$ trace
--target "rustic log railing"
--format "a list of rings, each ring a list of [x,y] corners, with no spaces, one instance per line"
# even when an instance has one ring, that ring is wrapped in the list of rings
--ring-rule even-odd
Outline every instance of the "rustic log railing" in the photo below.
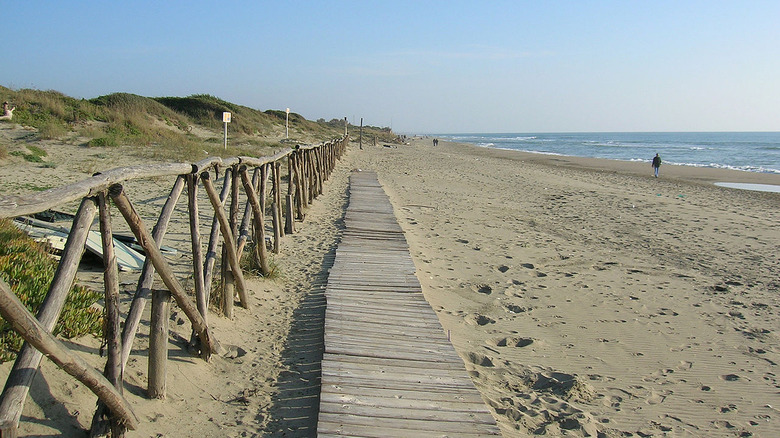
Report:
[[[248,240],[252,239],[252,253],[263,276],[271,273],[266,246],[266,203],[270,189],[271,252],[279,253],[281,236],[295,232],[295,220],[304,220],[306,207],[320,194],[337,161],[346,151],[348,136],[344,137],[317,145],[294,147],[267,157],[210,158],[194,164],[177,163],[116,168],[76,183],[48,190],[33,197],[0,197],[0,218],[10,218],[37,213],[81,199],[56,272],[46,297],[35,317],[27,311],[5,282],[0,279],[0,313],[26,342],[19,353],[0,397],[0,438],[16,436],[23,405],[43,354],[92,390],[98,397],[98,408],[92,422],[92,435],[122,436],[127,428],[134,429],[139,422],[122,393],[124,368],[128,360],[146,302],[152,295],[152,309],[147,390],[149,398],[164,398],[169,304],[172,297],[189,319],[193,334],[190,344],[204,360],[224,350],[209,329],[207,319],[213,274],[220,239],[222,243],[222,313],[232,319],[236,291],[241,306],[248,309],[250,305],[240,261]],[[106,321],[105,330],[108,354],[103,376],[69,350],[50,334],[62,311],[68,291],[74,282],[89,231],[97,214],[103,248]],[[117,262],[114,252],[111,216],[107,198],[112,200],[147,256],[122,331],[118,307],[119,288]],[[175,207],[185,187],[192,254],[192,276],[194,280],[194,298],[187,292],[160,249],[161,244]],[[149,231],[121,185],[126,181],[165,176],[177,177],[153,229]],[[214,212],[206,253],[202,252],[198,198],[199,181],[205,190]],[[287,192],[283,209],[281,164],[287,160]],[[219,193],[212,180],[212,172],[217,174],[224,168],[223,185]],[[168,290],[151,292],[156,271]],[[242,220],[238,220],[242,187],[245,201]]]

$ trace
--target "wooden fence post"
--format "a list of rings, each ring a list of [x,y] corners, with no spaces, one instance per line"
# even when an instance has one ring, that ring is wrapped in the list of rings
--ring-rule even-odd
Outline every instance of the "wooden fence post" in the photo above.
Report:
[[[246,173],[246,169],[242,168],[240,172],[240,176],[245,189],[247,193],[248,201],[254,212],[253,216],[254,218],[256,239],[259,241],[255,244],[259,260],[262,275],[266,276],[271,272],[268,263],[264,239],[264,219],[261,206]]]
[[[154,281],[154,266],[148,258],[144,263],[142,271],[131,306],[125,321],[122,340],[122,364],[126,364],[130,354],[134,340],[144,309],[149,294]],[[174,184],[152,232],[152,237],[157,246],[161,245],[174,209],[184,187],[184,177],[178,177]]]
[[[222,307],[224,316],[230,319],[233,319],[233,309],[235,298],[235,281],[234,272],[231,268],[230,257],[228,254],[229,245],[223,243],[222,252],[221,264],[222,286],[222,299],[223,297]],[[225,170],[232,175],[230,195],[229,222],[231,240],[237,237],[237,229],[238,195],[238,178],[236,166],[232,166]],[[227,235],[223,234],[223,242],[227,239]],[[237,241],[233,241],[233,246],[237,245]],[[240,258],[236,249],[236,257]]]
[[[131,305],[125,320],[121,344],[121,366],[124,367],[129,359],[133,344],[154,279],[154,266],[148,258],[144,264]],[[178,176],[167,198],[152,232],[152,237],[157,245],[161,245],[174,209],[184,187],[184,177]],[[101,400],[93,416],[90,433],[92,437],[102,437],[108,435],[108,428],[113,426],[106,423],[107,417],[107,406]]]
[[[247,202],[245,208],[241,224],[237,247],[237,254],[240,260],[243,255],[243,251],[250,234],[249,230],[252,220],[253,211],[249,202]],[[254,192],[255,188],[259,183],[260,168],[255,168],[253,172],[252,183],[251,187]],[[246,170],[239,170],[242,172]],[[247,166],[243,166],[244,169]]]
[[[212,223],[204,270],[204,280],[205,294],[208,301],[210,295],[214,264],[216,260],[216,249],[220,238],[219,231],[219,223],[216,213],[212,219]],[[221,209],[227,198],[228,191],[231,184],[232,176],[231,172],[225,172],[222,189],[219,196]],[[205,173],[200,176],[202,177],[208,173]]]
[[[285,220],[285,234],[292,234],[295,232],[294,215],[294,201],[293,196],[295,183],[294,178],[293,159],[291,154],[287,159],[288,182],[288,187],[286,196]]]
[[[199,220],[199,206],[197,201],[198,183],[198,176],[195,172],[186,176],[187,189],[188,193],[188,212],[193,260],[193,274],[197,307],[203,318],[205,324],[208,324],[208,299],[206,292],[204,281],[204,270]],[[196,343],[200,341],[196,333],[193,331],[190,341],[190,345],[196,348],[200,348]]]
[[[229,222],[221,205],[220,200],[212,184],[208,173],[204,173],[201,177],[205,188],[219,222],[220,228],[223,238],[223,243],[227,248],[228,261],[233,272],[242,307],[246,308],[250,307],[246,293],[245,282],[241,271],[236,253],[235,242],[233,238]]]
[[[123,370],[119,305],[119,287],[117,261],[114,249],[111,219],[105,192],[98,193],[99,219],[103,253],[106,317],[104,337],[107,341],[108,349],[107,362],[105,368],[104,375],[121,396],[123,392]],[[124,435],[125,427],[112,416],[109,420],[112,436],[118,437]]]
[[[140,218],[125,195],[121,185],[116,184],[110,187],[109,192],[117,207],[130,227],[139,243],[145,250],[147,258],[151,260],[158,274],[173,295],[179,306],[188,317],[193,327],[197,332],[204,347],[201,352],[201,356],[207,361],[212,353],[220,353],[221,347],[208,328],[197,309],[190,301],[184,289],[176,278],[170,266],[149,234]]]
[[[272,211],[272,219],[274,236],[273,247],[273,253],[279,253],[280,247],[281,230],[280,211],[280,199],[279,192],[280,188],[279,167],[278,163],[271,163],[272,167],[273,194],[273,198],[271,207]]]
[[[152,300],[150,328],[150,338],[148,366],[148,384],[147,393],[150,398],[164,399],[166,396],[166,383],[168,348],[169,321],[171,293],[166,290],[154,290],[152,293]]]
[[[296,218],[301,221],[304,220],[304,208],[302,180],[302,174],[301,163],[302,153],[298,151],[294,153],[294,168],[295,178]]]
[[[96,212],[96,204],[94,198],[84,198],[82,201],[72,225],[61,259],[48,293],[38,312],[37,318],[43,328],[48,331],[52,330],[63,308],[68,292],[71,288],[83,253],[88,233]],[[35,376],[42,358],[42,354],[30,345],[24,344],[5,383],[0,402],[0,422],[10,429],[17,429],[24,403],[28,393],[30,384]]]
[[[301,164],[300,162],[301,170],[302,196],[303,204],[304,208],[308,208],[309,204],[310,185],[309,170],[309,151],[304,149],[301,158]]]

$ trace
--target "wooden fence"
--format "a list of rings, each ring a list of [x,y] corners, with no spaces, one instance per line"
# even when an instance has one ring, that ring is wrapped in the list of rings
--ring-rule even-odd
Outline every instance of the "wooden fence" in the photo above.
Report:
[[[128,360],[146,302],[152,297],[147,393],[149,397],[164,397],[170,298],[174,299],[190,321],[193,331],[191,345],[205,361],[224,350],[209,328],[207,314],[218,247],[221,240],[222,313],[231,318],[236,292],[241,307],[249,308],[246,286],[240,263],[245,248],[250,247],[263,275],[270,273],[266,242],[270,240],[270,250],[278,254],[281,236],[295,232],[295,221],[304,219],[306,207],[320,194],[337,161],[345,153],[348,140],[346,136],[314,146],[301,146],[266,157],[209,158],[194,164],[165,164],[117,168],[80,182],[49,190],[27,198],[9,197],[0,199],[0,217],[11,218],[40,212],[75,201],[81,202],[72,224],[54,279],[36,317],[25,308],[6,283],[0,280],[0,313],[26,341],[7,379],[0,401],[0,438],[15,437],[23,405],[43,354],[94,392],[99,399],[91,430],[93,436],[122,436],[126,429],[134,429],[138,420],[122,394],[124,367]],[[97,214],[99,221],[103,251],[106,319],[105,327],[108,352],[104,373],[100,374],[51,335],[75,278],[90,228]],[[110,197],[147,256],[121,333],[118,271],[108,202]],[[185,289],[160,248],[175,206],[186,185],[192,255],[192,277],[194,281],[194,299]],[[136,211],[123,186],[125,181],[175,175],[176,180],[151,232]],[[207,248],[204,255],[199,219],[198,190],[202,186],[214,211]],[[287,163],[287,191],[282,203],[282,163]],[[151,290],[155,272],[160,276],[167,290]],[[220,193],[214,185],[212,173],[218,176],[220,169],[224,171]],[[244,201],[243,215],[239,221],[242,188]],[[270,214],[266,207],[270,195]]]

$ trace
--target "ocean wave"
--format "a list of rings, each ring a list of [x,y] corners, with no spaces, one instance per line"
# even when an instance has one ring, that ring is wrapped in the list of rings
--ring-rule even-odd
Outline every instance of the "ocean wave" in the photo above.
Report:
[[[566,156],[565,154],[553,152],[546,151],[542,151],[523,149],[517,149],[501,148],[507,150],[512,150],[530,153],[545,155],[560,156]]]
[[[718,163],[712,163],[706,164],[702,163],[674,162],[669,161],[667,164],[703,168],[710,168],[741,171],[763,173],[780,174],[780,169],[769,168],[761,166],[740,165],[740,166],[722,164]]]
[[[780,174],[780,136],[776,133],[762,135],[739,133],[541,133],[460,133],[439,136],[488,148],[522,151],[531,153],[551,155],[588,157],[648,163],[655,153],[660,153],[665,163],[697,167],[704,167],[776,174]]]

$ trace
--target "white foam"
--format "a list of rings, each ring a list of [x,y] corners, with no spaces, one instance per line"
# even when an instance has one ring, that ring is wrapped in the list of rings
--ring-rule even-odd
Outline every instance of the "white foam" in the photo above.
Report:
[[[716,186],[746,190],[780,193],[780,185],[760,184],[739,183],[719,182],[714,183]]]

